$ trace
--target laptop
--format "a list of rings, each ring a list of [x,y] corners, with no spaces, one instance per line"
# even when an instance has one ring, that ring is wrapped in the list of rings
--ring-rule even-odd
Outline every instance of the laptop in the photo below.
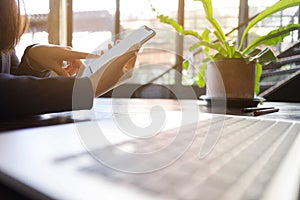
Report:
[[[182,110],[165,110],[153,105],[141,106],[134,100],[127,104],[120,100],[114,101],[95,102],[94,110],[73,112],[74,123],[7,131],[0,134],[0,175],[1,181],[30,198],[39,199],[190,199],[286,199],[299,199],[300,155],[300,123],[286,120],[273,120],[243,116],[201,113],[196,109],[182,104]]]

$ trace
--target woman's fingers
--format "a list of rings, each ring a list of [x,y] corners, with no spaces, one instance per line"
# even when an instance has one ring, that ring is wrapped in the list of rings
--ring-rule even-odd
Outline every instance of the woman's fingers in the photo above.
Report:
[[[113,46],[110,42],[107,46],[107,48],[108,50],[112,48]],[[105,50],[100,50],[100,56],[104,54],[105,54]]]
[[[61,55],[60,53],[62,59],[66,60],[75,59],[93,59],[98,58],[101,56],[99,55],[89,53],[76,51],[70,50],[68,50],[64,49],[61,53]]]
[[[78,70],[78,68],[76,68],[70,64],[68,66],[64,68],[65,72],[66,70],[70,77],[71,76],[75,76],[77,74]]]
[[[33,69],[37,71],[52,70],[58,75],[63,76],[71,76],[77,73],[81,67],[82,63],[80,59],[93,59],[98,58],[101,56],[89,53],[77,51],[73,51],[71,47],[64,47],[56,45],[35,45],[29,49],[26,56],[29,60],[30,66]],[[64,68],[63,61],[71,62],[72,67]]]
[[[138,51],[140,47],[140,45],[139,44],[135,44],[131,46],[128,50],[129,51],[134,51],[138,52]]]
[[[79,76],[79,77],[83,74],[85,67],[84,63],[80,60],[74,60],[72,61],[68,61],[69,64],[65,68],[66,71],[68,72],[70,76]]]
[[[137,52],[135,52],[135,55],[131,58],[130,58],[126,64],[125,64],[123,68],[123,72],[126,73],[132,69],[133,69],[137,58]]]
[[[55,66],[57,67],[53,67],[52,70],[53,71],[58,75],[60,76],[64,76],[69,77],[70,76],[68,72],[60,66]]]
[[[79,75],[83,74],[85,67],[80,59],[93,59],[98,58],[106,52],[101,51],[100,55],[77,51],[73,51],[71,47],[64,47],[53,45],[36,45],[29,50],[28,57],[30,58],[30,62],[33,63],[33,69],[40,71],[47,69],[54,71],[57,75],[62,76],[70,76]],[[120,68],[124,72],[129,71],[133,67],[136,60],[136,52],[138,51],[138,47],[134,45],[130,50],[123,55],[118,57],[116,62],[118,63],[116,67]],[[66,67],[63,66],[63,61],[68,61],[69,65]],[[108,44],[108,49],[114,48],[112,44]]]

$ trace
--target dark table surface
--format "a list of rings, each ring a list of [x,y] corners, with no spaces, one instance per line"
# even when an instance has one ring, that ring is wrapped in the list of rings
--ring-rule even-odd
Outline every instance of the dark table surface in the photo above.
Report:
[[[155,105],[160,105],[164,107],[164,109],[173,111],[180,110],[184,107],[197,103],[199,107],[200,112],[225,114],[236,115],[251,116],[259,118],[300,121],[300,103],[280,102],[264,102],[263,104],[259,104],[258,107],[272,107],[280,109],[278,112],[271,113],[258,116],[253,116],[253,113],[249,113],[243,112],[242,108],[230,107],[232,108],[224,107],[224,106],[220,108],[216,107],[208,106],[206,102],[199,100],[185,100],[161,99],[129,99],[122,99],[100,98],[96,98],[94,104],[99,112],[103,112],[103,116],[112,110],[108,110],[109,105],[113,104],[119,106],[126,110],[126,107],[130,105],[132,107],[149,109]],[[74,119],[72,112],[63,112],[59,113],[54,113],[41,115],[18,119],[0,120],[0,131],[12,130],[26,128],[45,126],[56,125],[60,124],[73,123]],[[87,117],[79,120],[86,121],[92,120],[88,116]],[[78,122],[78,119],[75,120]]]
[[[114,104],[116,109],[120,112],[126,112],[129,105],[138,110],[148,109],[156,105],[160,105],[164,107],[164,109],[172,111],[179,111],[196,103],[200,112],[211,113],[211,112],[222,113],[233,115],[251,116],[256,118],[300,121],[300,103],[278,102],[265,102],[257,107],[272,107],[279,108],[278,112],[257,116],[252,116],[252,113],[246,113],[242,111],[242,108],[214,108],[206,104],[207,102],[195,100],[180,100],[182,101],[167,99],[129,99],[121,99],[99,98],[94,101],[94,107],[97,107],[97,112],[104,117],[112,112],[110,105]],[[0,120],[0,133],[3,133],[8,130],[24,129],[34,127],[49,126],[72,123],[75,121],[78,122],[79,120],[86,121],[94,120],[88,116],[78,119],[74,119],[73,112],[63,112],[61,113],[56,113],[40,115],[20,119]],[[12,189],[0,182],[0,195],[5,199],[28,199],[17,191]]]

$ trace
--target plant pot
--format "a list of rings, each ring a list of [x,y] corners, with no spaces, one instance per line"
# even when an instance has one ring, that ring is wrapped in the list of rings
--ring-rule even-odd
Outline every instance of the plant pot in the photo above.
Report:
[[[252,62],[247,65],[243,59],[224,59],[217,61],[208,63],[206,73],[206,95],[210,98],[240,99],[253,99],[255,96],[255,87],[256,67],[255,63]]]

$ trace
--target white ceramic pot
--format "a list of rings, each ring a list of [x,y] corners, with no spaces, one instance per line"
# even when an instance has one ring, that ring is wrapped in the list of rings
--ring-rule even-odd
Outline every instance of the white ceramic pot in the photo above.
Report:
[[[254,62],[246,64],[243,59],[224,59],[214,62],[208,63],[206,74],[206,96],[213,98],[226,98],[253,99],[255,96],[255,88],[256,66]]]

